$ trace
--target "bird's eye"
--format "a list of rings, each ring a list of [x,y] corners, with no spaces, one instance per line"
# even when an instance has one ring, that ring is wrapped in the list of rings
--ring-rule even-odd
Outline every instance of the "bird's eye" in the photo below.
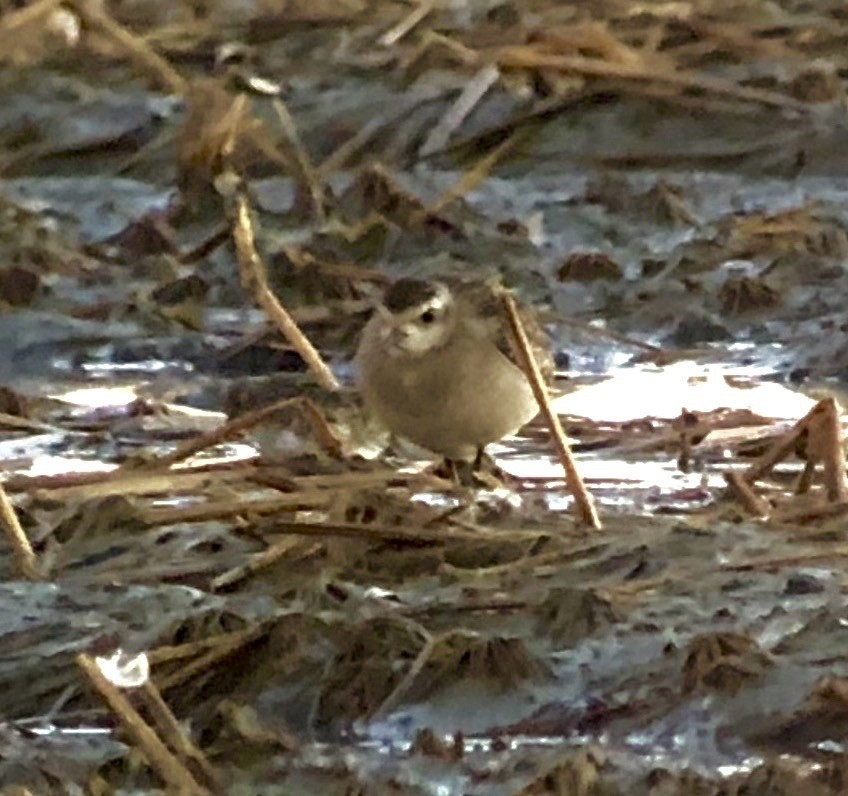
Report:
[[[429,324],[433,323],[436,319],[436,313],[432,310],[428,309],[423,312],[420,317],[421,322],[425,324]]]

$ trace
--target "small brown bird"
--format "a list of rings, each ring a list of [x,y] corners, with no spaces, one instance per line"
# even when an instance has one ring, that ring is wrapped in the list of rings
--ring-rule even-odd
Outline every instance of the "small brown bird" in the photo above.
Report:
[[[538,413],[538,405],[524,373],[512,359],[511,338],[498,298],[485,286],[458,285],[452,289],[442,282],[405,278],[393,283],[364,329],[356,355],[362,392],[367,406],[390,431],[455,462],[474,461],[478,466],[485,446],[515,432]],[[549,380],[554,366],[544,335],[536,322],[528,315],[525,321],[539,366]]]

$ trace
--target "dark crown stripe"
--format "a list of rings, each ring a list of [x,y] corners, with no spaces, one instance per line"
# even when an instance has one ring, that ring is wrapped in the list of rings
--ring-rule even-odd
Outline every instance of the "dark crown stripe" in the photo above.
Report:
[[[433,284],[423,280],[412,278],[404,278],[395,282],[386,293],[383,300],[384,305],[390,312],[397,313],[422,304],[437,295],[437,289]]]

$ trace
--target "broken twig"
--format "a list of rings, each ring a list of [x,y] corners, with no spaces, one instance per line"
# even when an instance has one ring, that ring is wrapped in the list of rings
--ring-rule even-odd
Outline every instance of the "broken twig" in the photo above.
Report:
[[[266,269],[255,246],[255,234],[249,206],[246,198],[240,194],[236,198],[236,209],[233,232],[236,252],[244,286],[253,294],[259,304],[281,331],[289,343],[303,359],[321,385],[327,390],[337,391],[341,388],[335,377],[318,352],[297,325],[292,317],[275,296],[268,283]]]
[[[504,291],[501,296],[504,310],[520,356],[522,369],[527,376],[536,399],[549,427],[554,445],[566,475],[566,480],[569,490],[573,496],[581,518],[584,523],[595,529],[602,527],[590,493],[586,489],[570,450],[566,437],[558,416],[551,405],[543,377],[532,353],[530,345],[513,298],[508,292]]]
[[[37,558],[27,537],[20,523],[15,510],[1,482],[0,483],[0,519],[13,552],[20,574],[26,579],[32,581],[40,580],[40,576],[37,567]]]
[[[82,653],[77,656],[76,662],[94,688],[118,717],[127,732],[143,753],[150,764],[168,785],[180,793],[189,796],[208,796],[210,791],[197,782],[190,772],[144,720],[127,698],[101,671],[95,660],[87,654]]]

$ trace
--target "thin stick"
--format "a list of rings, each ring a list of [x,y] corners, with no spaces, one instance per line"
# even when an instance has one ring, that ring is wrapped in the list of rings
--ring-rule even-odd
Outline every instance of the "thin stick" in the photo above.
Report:
[[[243,564],[227,571],[216,577],[211,582],[210,587],[211,591],[216,592],[234,585],[246,579],[286,557],[302,543],[300,539],[287,537],[261,552],[254,554]],[[315,552],[323,547],[322,543],[310,545],[309,552]]]
[[[217,639],[215,644],[199,657],[183,664],[166,677],[156,679],[161,690],[166,691],[178,685],[195,679],[220,661],[225,659],[268,632],[269,623],[260,623],[243,631],[226,635]]]
[[[144,703],[155,725],[170,747],[178,756],[182,762],[193,762],[199,770],[205,785],[213,789],[218,789],[220,785],[219,776],[204,754],[196,745],[186,733],[161,695],[158,689],[151,680],[147,680],[140,689],[144,699]]]
[[[178,259],[181,264],[190,264],[206,258],[214,251],[228,242],[231,236],[229,226],[223,225],[194,247],[190,249],[180,252]]]
[[[456,183],[449,188],[428,208],[430,213],[437,214],[442,212],[451,204],[469,193],[486,179],[501,158],[505,156],[516,143],[527,135],[528,129],[523,129],[512,133],[477,162],[458,179]]]
[[[317,351],[273,293],[268,283],[266,269],[255,246],[255,235],[249,207],[246,198],[239,194],[236,199],[236,214],[233,233],[237,257],[244,286],[253,294],[258,303],[279,328],[288,342],[303,359],[315,376],[321,386],[330,391],[339,391],[340,385]]]
[[[18,570],[22,577],[30,581],[36,581],[41,579],[37,566],[37,558],[28,539],[19,521],[15,510],[1,482],[0,483],[0,518],[8,541],[12,548]]]
[[[818,433],[815,448],[821,459],[824,470],[824,482],[826,487],[828,500],[835,502],[842,502],[848,499],[848,485],[846,481],[843,431],[840,416],[839,407],[834,397],[821,400],[823,414],[817,426]]]
[[[794,451],[798,439],[807,428],[815,416],[822,411],[819,402],[800,420],[787,432],[776,441],[773,446],[764,452],[759,458],[755,460],[743,474],[744,479],[750,484],[766,475],[777,463],[781,461]]]
[[[167,467],[177,463],[207,448],[220,444],[269,419],[282,410],[296,407],[302,409],[307,420],[313,428],[320,444],[332,455],[340,455],[340,445],[333,435],[320,411],[313,402],[302,397],[283,399],[267,406],[244,413],[228,421],[218,428],[200,435],[187,441],[165,456],[151,461],[146,467]]]
[[[429,134],[419,150],[418,156],[423,158],[427,157],[444,148],[447,144],[451,136],[461,125],[486,94],[500,78],[500,73],[496,66],[489,64],[484,66],[472,77],[458,97],[439,122]]]
[[[310,215],[321,222],[325,217],[324,200],[320,177],[309,156],[298,133],[293,117],[281,97],[275,97],[272,103],[283,131],[293,152],[296,167],[299,174],[299,182],[306,191]]]
[[[176,645],[165,645],[152,649],[146,654],[151,667],[157,667],[166,662],[181,661],[191,658],[195,658],[212,650],[218,649],[223,645],[241,645],[256,638],[257,634],[256,627],[262,628],[261,624],[250,627],[248,630],[241,630],[223,633]],[[158,675],[156,679],[161,689],[161,682],[163,678]]]
[[[770,518],[771,523],[775,525],[795,525],[833,519],[845,516],[848,512],[848,501],[836,502],[821,503],[816,506],[805,506],[801,508],[795,508],[789,507],[773,514]]]
[[[6,11],[0,23],[0,35],[7,37],[11,35],[25,35],[26,28],[37,23],[42,25],[60,4],[63,0],[38,0],[30,5],[11,11]]]
[[[76,658],[76,663],[86,676],[91,684],[121,721],[125,729],[139,747],[151,765],[167,784],[182,794],[198,794],[202,796],[208,796],[211,792],[199,784],[188,770],[167,747],[154,731],[143,719],[120,690],[105,677],[94,660],[88,655],[81,653]]]
[[[733,490],[740,501],[748,512],[755,516],[765,518],[769,516],[772,510],[770,504],[763,498],[757,495],[751,486],[739,472],[733,471],[728,471],[723,474],[725,480],[729,487]]]
[[[325,178],[329,175],[344,168],[352,158],[362,150],[381,129],[386,124],[386,120],[382,115],[369,120],[359,130],[343,143],[323,161],[316,168],[316,172],[319,178]]]
[[[0,412],[0,425],[18,429],[22,429],[38,433],[54,433],[60,430],[56,427],[27,418]]]
[[[809,460],[804,463],[804,468],[797,480],[797,483],[795,487],[795,494],[799,495],[806,494],[810,489],[815,473],[815,461]]]
[[[342,444],[333,431],[332,427],[318,405],[308,397],[301,396],[298,406],[311,429],[317,442],[328,455],[335,458],[343,458],[344,453]]]
[[[692,441],[697,419],[683,407],[680,416],[672,421],[671,428],[678,431],[681,446],[681,450],[678,459],[678,469],[685,473],[689,472],[690,465],[692,457]]]
[[[840,559],[848,557],[848,546],[843,544],[835,547],[826,549],[813,553],[806,553],[793,556],[756,558],[742,563],[724,564],[719,568],[723,571],[734,571],[739,572],[761,570],[779,570],[786,567],[796,568],[820,562],[831,562],[835,559]]]
[[[758,103],[766,106],[796,111],[807,116],[814,112],[814,106],[778,92],[741,86],[728,80],[688,71],[665,71],[640,64],[611,63],[600,58],[551,54],[534,50],[525,46],[506,46],[477,54],[478,62],[484,59],[493,61],[503,68],[550,69],[592,77],[607,78],[616,78],[673,85],[685,89],[695,89],[721,96]]]
[[[540,534],[535,531],[500,532],[483,537],[479,532],[465,531],[447,528],[408,527],[350,523],[283,521],[275,519],[267,519],[255,524],[255,529],[265,536],[276,534],[284,534],[325,537],[332,536],[363,539],[368,541],[416,546],[441,546],[451,542],[478,543],[485,539],[487,543],[499,539],[507,541],[537,540]]]
[[[388,47],[395,44],[412,30],[431,13],[435,5],[435,0],[420,0],[418,6],[402,20],[379,37],[378,42],[382,47]]]
[[[83,501],[118,494],[128,497],[135,495],[150,495],[160,493],[174,495],[204,488],[213,480],[219,485],[233,483],[240,484],[257,469],[254,460],[240,460],[236,462],[186,468],[178,471],[116,470],[100,474],[100,479],[79,483],[66,484],[60,479],[38,482],[30,486],[19,484],[19,491],[26,491],[36,495],[49,494],[51,500],[63,502]]]
[[[374,720],[379,720],[386,716],[400,704],[404,697],[408,694],[427,663],[431,659],[438,644],[448,642],[453,636],[464,637],[468,631],[458,630],[451,630],[439,635],[428,637],[412,664],[404,676],[376,709],[370,718]]]
[[[528,379],[538,404],[548,424],[553,442],[566,476],[566,483],[573,497],[583,523],[595,529],[602,527],[591,496],[586,489],[575,463],[563,429],[558,416],[551,405],[543,378],[531,350],[530,344],[520,318],[514,299],[508,292],[504,291],[501,296],[504,310],[512,333],[515,339],[523,370]]]
[[[594,326],[588,322],[573,318],[562,318],[557,321],[569,327],[578,329],[594,337],[610,340],[638,348],[652,354],[659,354],[663,353],[663,349],[659,347],[616,332],[607,328]]]
[[[286,398],[264,407],[240,415],[226,422],[219,427],[188,440],[167,455],[153,460],[146,466],[153,467],[167,467],[182,461],[204,450],[229,440],[241,433],[265,421],[280,411],[291,407],[296,404],[299,399],[295,398]]]
[[[243,515],[251,517],[324,507],[331,502],[332,494],[327,490],[312,490],[283,494],[272,498],[237,502],[231,499],[211,501],[197,505],[148,508],[140,512],[142,521],[149,526],[158,526],[182,523],[200,523],[220,519],[230,519]]]

